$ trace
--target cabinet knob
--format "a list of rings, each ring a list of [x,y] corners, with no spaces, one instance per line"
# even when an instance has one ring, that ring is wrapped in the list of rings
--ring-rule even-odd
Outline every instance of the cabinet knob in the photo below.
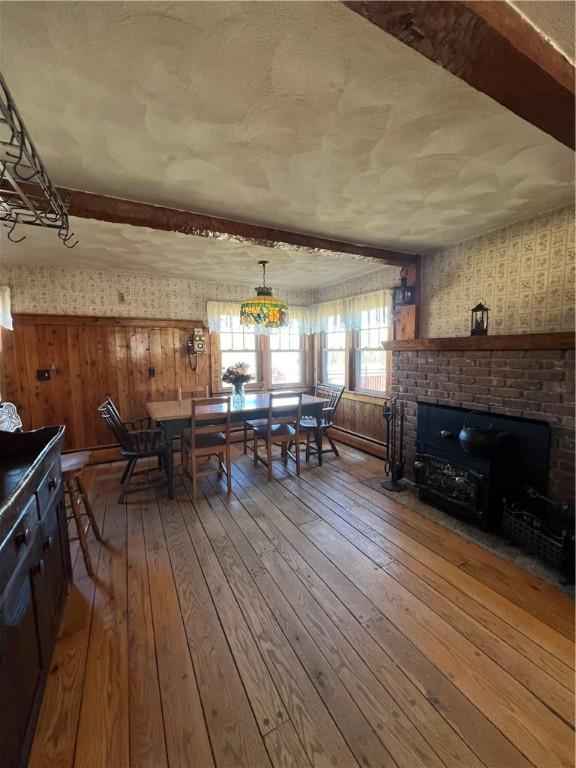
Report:
[[[49,536],[44,539],[43,545],[43,549],[46,550],[50,549],[53,545],[54,541],[54,537],[53,536]]]
[[[30,539],[30,530],[27,526],[25,529],[17,532],[14,536],[14,541],[17,546],[28,544]]]
[[[41,559],[38,563],[31,568],[32,573],[37,574],[43,573],[45,569],[45,563],[44,559]]]
[[[48,489],[51,491],[55,489],[56,487],[56,480],[57,479],[53,478],[49,480],[48,485]]]
[[[443,429],[440,432],[440,437],[447,439],[453,437],[453,433],[449,430]]]

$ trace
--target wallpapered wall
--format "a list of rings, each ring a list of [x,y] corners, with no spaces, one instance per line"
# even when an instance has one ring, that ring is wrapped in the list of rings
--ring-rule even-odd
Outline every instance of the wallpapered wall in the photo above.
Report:
[[[425,337],[467,335],[469,331],[469,311],[479,297],[491,308],[491,333],[518,333],[572,330],[574,325],[575,287],[574,210],[566,208],[476,238],[426,256],[423,261],[423,294],[421,335]],[[242,300],[252,289],[243,286],[130,273],[23,266],[0,262],[0,283],[12,287],[12,307],[14,313],[67,314],[176,319],[206,319],[206,301],[211,299]],[[349,280],[315,291],[282,291],[282,297],[290,304],[305,305],[393,286],[398,282],[399,268],[386,266]]]
[[[206,320],[206,301],[216,299],[241,301],[253,292],[252,287],[167,277],[129,272],[112,272],[24,266],[0,262],[0,284],[10,286],[12,290],[12,313],[83,315],[152,318],[157,319]],[[288,302],[296,305],[309,304],[310,292],[283,292],[282,297]]]
[[[491,309],[491,332],[495,334],[534,333],[574,330],[575,284],[574,209],[565,208],[482,236],[439,251],[424,258],[422,277],[423,294],[421,336],[438,337],[469,335],[470,309],[480,297]]]

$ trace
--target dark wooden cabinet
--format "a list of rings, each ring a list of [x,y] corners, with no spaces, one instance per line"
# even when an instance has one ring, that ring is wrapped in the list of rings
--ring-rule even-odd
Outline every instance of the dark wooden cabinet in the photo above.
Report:
[[[60,456],[63,428],[47,428],[29,433],[0,433],[0,604],[0,763],[3,768],[20,768],[25,765],[31,743],[71,573],[65,511],[61,479]]]

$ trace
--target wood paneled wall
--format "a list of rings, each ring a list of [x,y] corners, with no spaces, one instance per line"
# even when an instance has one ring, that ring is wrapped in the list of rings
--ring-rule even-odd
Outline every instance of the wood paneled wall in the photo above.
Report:
[[[203,325],[201,321],[142,320],[69,316],[15,315],[13,331],[2,331],[2,352],[4,375],[2,399],[16,403],[26,430],[52,424],[66,424],[66,448],[94,447],[114,443],[113,437],[98,415],[96,408],[108,395],[113,398],[125,420],[146,416],[145,401],[175,397],[179,386],[185,391],[210,384],[210,349],[197,357],[197,372],[191,371],[185,343],[192,333],[192,329]],[[37,381],[37,369],[50,369],[50,381]],[[156,377],[149,377],[149,367],[155,368]],[[207,347],[210,339],[206,333]]]

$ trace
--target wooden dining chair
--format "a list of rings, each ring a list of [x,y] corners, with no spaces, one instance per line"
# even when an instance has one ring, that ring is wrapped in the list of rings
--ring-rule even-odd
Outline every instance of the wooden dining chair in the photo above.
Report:
[[[333,417],[342,397],[345,388],[343,385],[339,385],[328,383],[317,382],[315,389],[314,396],[328,401],[322,409],[322,418],[320,426],[322,438],[326,437],[329,443],[330,447],[325,449],[321,448],[322,453],[334,452],[336,456],[340,456],[335,443],[328,432],[328,430],[333,424]],[[319,453],[316,447],[312,442],[315,436],[318,425],[315,417],[309,416],[303,416],[300,423],[300,428],[305,437],[305,450],[306,462],[309,462],[311,455]]]
[[[222,473],[226,472],[227,482],[227,493],[231,494],[232,488],[231,459],[231,397],[221,397],[219,398],[209,398],[192,400],[190,427],[182,432],[182,465],[191,476],[193,497],[196,498],[199,477],[210,473],[215,470],[199,470],[197,458],[203,457],[218,456],[218,477],[222,478]],[[213,423],[206,424],[206,414],[201,415],[198,411],[207,406],[222,406],[221,414],[214,414]]]
[[[250,420],[245,421],[245,434],[252,429],[253,436],[254,465],[258,466],[259,461],[267,465],[268,471],[268,479],[272,481],[273,444],[281,444],[281,453],[280,458],[286,467],[289,456],[289,446],[293,443],[299,444],[300,438],[300,424],[302,417],[302,393],[287,392],[289,393],[270,393],[269,398],[268,417],[264,419]],[[258,442],[264,442],[266,446],[267,460],[258,455]],[[296,472],[299,477],[301,468],[300,452],[296,451],[294,459],[296,463]],[[282,405],[288,400],[297,400],[296,404]]]
[[[126,501],[127,494],[168,483],[170,499],[172,495],[172,480],[173,464],[170,444],[165,443],[161,429],[129,429],[127,425],[118,421],[117,415],[113,412],[107,399],[97,408],[100,416],[112,431],[120,447],[121,456],[129,462],[121,480],[122,491],[119,499],[119,503]],[[145,474],[147,476],[158,470],[165,472],[166,480],[157,482],[148,482],[144,485],[129,487],[132,476]],[[136,472],[135,468],[139,460],[156,458],[158,462],[157,470],[147,468]]]
[[[190,399],[209,398],[209,385],[198,385],[185,390],[181,389],[181,399]],[[162,394],[162,397],[156,399],[169,400],[178,400],[178,389],[175,390],[168,390]]]

